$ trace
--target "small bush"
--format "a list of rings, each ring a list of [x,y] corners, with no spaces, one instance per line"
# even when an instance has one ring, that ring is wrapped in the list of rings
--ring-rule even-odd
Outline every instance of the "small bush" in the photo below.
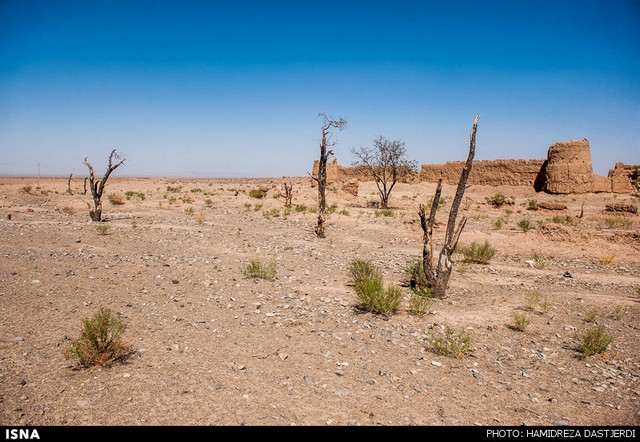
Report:
[[[194,188],[190,189],[190,192],[195,193],[201,193],[203,192],[202,189],[198,188]]]
[[[266,196],[266,192],[263,191],[263,190],[256,188],[252,189],[251,189],[249,193],[249,196],[253,198],[260,199],[264,198]]]
[[[529,317],[525,314],[524,313],[514,312],[513,315],[514,320],[514,324],[513,328],[518,331],[523,332],[524,332],[526,328],[527,328],[531,321]]]
[[[126,190],[125,195],[126,199],[129,200],[136,196],[140,198],[141,200],[145,200],[146,195],[143,192],[127,191]]]
[[[631,228],[633,225],[633,220],[623,217],[614,217],[612,218],[606,218],[603,222],[603,228],[611,229],[618,228]]]
[[[374,264],[369,261],[358,259],[349,262],[347,269],[351,278],[351,282],[354,284],[364,279],[383,278],[378,268]]]
[[[332,214],[335,213],[338,207],[337,204],[334,203],[326,209],[326,213],[328,214]]]
[[[337,212],[341,215],[346,216],[350,216],[350,213],[345,209],[344,209],[339,212]]]
[[[563,215],[565,216],[559,215],[555,215],[551,220],[553,223],[567,225],[571,226],[575,224],[575,219],[569,215]]]
[[[307,210],[307,208],[304,204],[300,204],[295,206],[295,211],[299,213],[308,211]]]
[[[77,211],[74,207],[70,206],[65,206],[61,208],[62,213],[63,213],[67,215],[74,215],[78,212]]]
[[[505,223],[503,219],[501,218],[499,218],[492,222],[492,224],[495,230],[499,230],[503,227]]]
[[[601,353],[605,351],[613,339],[607,330],[603,325],[598,325],[576,335],[576,336],[579,341],[577,350],[584,355],[589,356]]]
[[[538,290],[534,290],[527,293],[525,299],[526,306],[528,311],[534,312],[539,309],[541,314],[545,314],[550,310],[551,305],[547,297],[542,295],[542,293]]]
[[[596,323],[597,321],[598,312],[595,308],[588,311],[585,318],[585,321],[589,323]]]
[[[354,260],[348,264],[348,270],[355,288],[357,299],[357,305],[362,309],[378,314],[388,315],[396,312],[402,300],[402,292],[398,287],[390,286],[384,288],[382,275],[378,268],[371,262],[363,260]]]
[[[190,215],[194,214],[195,210],[194,207],[190,206],[189,206],[185,208],[184,211],[185,214]]]
[[[398,287],[392,286],[388,286],[386,290],[383,288],[382,279],[371,278],[373,279],[365,279],[357,282],[355,286],[355,290],[358,297],[358,306],[373,313],[387,315],[395,313],[399,307],[402,299],[402,292]]]
[[[97,365],[102,366],[108,366],[127,357],[131,352],[131,348],[122,342],[121,337],[126,328],[126,323],[112,313],[110,309],[101,308],[94,316],[85,320],[80,338],[73,340],[70,346],[66,351],[66,357],[77,359],[81,366],[86,367]]]
[[[422,296],[418,294],[414,293],[410,297],[409,306],[410,312],[415,315],[421,317],[425,315],[428,311],[431,305],[431,298],[427,296]]]
[[[414,294],[424,297],[430,298],[432,294],[432,291],[425,276],[423,269],[423,260],[416,260],[408,265],[404,272],[405,276],[404,284],[410,287]]]
[[[263,211],[263,216],[268,218],[271,217],[279,217],[280,215],[280,210],[276,208],[272,208],[271,210],[267,211]]]
[[[28,194],[31,194],[32,190],[33,189],[31,185],[27,185],[22,187],[22,191]]]
[[[538,204],[536,199],[532,199],[527,201],[527,209],[530,210],[534,210],[534,211],[539,209]]]
[[[534,266],[539,269],[544,269],[542,268],[546,267],[547,262],[546,257],[542,253],[537,251],[533,251],[532,255],[532,259],[534,262]]]
[[[524,231],[522,232],[526,232],[535,228],[535,225],[528,219],[524,218],[517,223],[518,227],[519,227]]]
[[[179,193],[181,191],[182,187],[175,187],[167,186],[166,190],[168,191],[166,192]]]
[[[193,204],[195,200],[188,196],[185,196],[181,198],[183,202],[183,203],[188,204]]]
[[[506,203],[508,203],[508,199],[505,195],[501,193],[498,193],[490,197],[487,197],[486,200],[489,204],[494,206],[495,207],[500,207],[504,205]]]
[[[253,260],[245,267],[243,271],[243,275],[248,278],[256,278],[269,280],[271,281],[275,279],[276,273],[276,262],[272,261],[266,266],[257,260]]]
[[[496,252],[487,239],[483,244],[479,244],[474,241],[468,246],[459,246],[458,251],[464,255],[464,262],[469,263],[488,264],[495,255]]]
[[[204,223],[206,219],[205,215],[201,213],[199,213],[195,218],[196,222],[201,225],[204,224]]]
[[[252,204],[250,203],[244,203],[244,206],[247,211],[251,210],[252,206]]]
[[[446,325],[444,336],[430,336],[430,342],[434,351],[438,354],[449,357],[459,359],[464,357],[472,348],[472,339],[470,335],[463,331],[457,331]]]
[[[254,211],[256,212],[260,210],[263,206],[263,204],[260,204],[256,203],[253,208]]]
[[[109,194],[108,199],[109,202],[114,205],[123,205],[124,203],[124,199],[123,195],[119,194]]]
[[[391,209],[376,209],[375,212],[375,216],[378,217],[382,216],[385,217],[393,217],[394,215],[394,211]]]
[[[212,199],[208,198],[204,200],[204,202],[207,207],[212,207],[213,203]],[[246,208],[246,203],[245,206]],[[250,207],[250,204],[249,205]]]
[[[96,227],[96,229],[97,233],[101,235],[107,235],[109,230],[109,226],[105,224],[101,224]]]
[[[439,209],[440,208],[446,203],[446,201],[444,197],[440,197],[439,199],[437,208]],[[427,206],[429,208],[431,208],[433,204],[433,197],[428,201]]]

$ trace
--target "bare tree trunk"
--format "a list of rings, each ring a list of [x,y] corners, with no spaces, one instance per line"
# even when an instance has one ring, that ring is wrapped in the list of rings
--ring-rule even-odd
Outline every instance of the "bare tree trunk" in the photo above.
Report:
[[[94,170],[92,166],[85,157],[84,164],[89,168],[89,179],[93,202],[94,206],[92,211],[89,205],[91,220],[97,222],[102,221],[102,205],[101,200],[107,180],[112,172],[118,167],[124,163],[125,159],[117,154],[116,149],[113,149],[109,156],[107,169],[103,177],[99,182],[95,182]],[[113,160],[114,158],[119,161],[113,165]]]
[[[87,182],[88,178],[86,176],[84,179],[83,189],[84,189],[83,191],[83,195],[86,195],[87,191]]]
[[[346,121],[342,118],[335,120],[329,118],[323,112],[318,115],[324,118],[324,123],[322,127],[322,136],[320,144],[320,154],[318,172],[317,177],[311,177],[318,183],[318,217],[316,229],[316,233],[319,238],[325,238],[326,206],[326,186],[327,176],[326,167],[328,159],[333,154],[333,150],[327,150],[327,146],[334,146],[336,143],[329,143],[331,128],[336,128],[340,130],[346,125]]]
[[[442,178],[439,178],[428,220],[425,211],[425,207],[421,204],[418,212],[423,232],[423,269],[425,278],[434,296],[445,297],[453,267],[452,256],[468,218],[464,216],[456,228],[456,221],[468,179],[472,166],[475,150],[477,126],[480,115],[476,115],[470,138],[469,154],[461,175],[449,215],[444,244],[439,254],[437,263],[434,263],[433,241],[433,229],[442,189]]]
[[[290,210],[292,206],[292,184],[291,182],[287,183],[285,181],[284,185],[285,199],[285,209],[289,209]]]
[[[318,185],[318,211],[317,209],[318,216],[316,229],[316,233],[319,238],[325,238],[325,227],[324,225],[326,221],[326,178],[327,180],[326,167],[328,157],[334,153],[331,150],[327,151],[326,146],[326,140],[324,134],[320,147],[321,151],[319,165],[318,175],[317,179]]]
[[[67,192],[72,195],[73,193],[71,189],[71,181],[73,174],[72,172],[69,176],[68,181],[68,187]]]

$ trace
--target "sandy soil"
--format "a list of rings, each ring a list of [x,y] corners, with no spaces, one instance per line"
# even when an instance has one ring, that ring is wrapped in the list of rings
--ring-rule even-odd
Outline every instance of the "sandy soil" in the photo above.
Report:
[[[347,272],[347,264],[355,258],[370,259],[381,267],[387,283],[401,283],[408,263],[420,256],[422,235],[416,213],[418,204],[431,199],[435,184],[398,185],[392,196],[393,217],[378,216],[366,203],[376,199],[374,183],[362,183],[357,198],[331,188],[328,198],[338,209],[330,217],[326,240],[314,237],[315,214],[305,211],[283,216],[283,199],[275,198],[284,180],[112,179],[107,185],[107,193],[142,192],[116,207],[105,200],[107,235],[100,235],[89,218],[81,180],[73,180],[74,195],[66,193],[67,179],[0,178],[0,422],[5,425],[489,425],[636,425],[640,423],[640,303],[640,224],[637,215],[625,215],[626,224],[611,226],[605,204],[612,201],[634,201],[632,196],[601,194],[551,196],[523,188],[469,187],[464,206],[469,219],[461,243],[489,240],[498,253],[488,265],[457,263],[447,299],[434,301],[424,318],[410,314],[408,289],[399,313],[388,317],[357,311]],[[79,336],[82,321],[102,307],[109,307],[129,324],[124,338],[136,351],[126,362],[107,368],[80,369],[63,355],[71,340]],[[446,324],[473,336],[473,351],[463,359],[448,358],[434,353],[428,337],[441,335]],[[594,318],[612,333],[614,341],[604,354],[583,358],[576,350],[576,333],[589,328]],[[241,270],[252,259],[277,262],[277,278],[273,281],[246,279]],[[295,179],[293,204],[315,207],[315,191],[307,179]],[[527,294],[538,289],[552,304],[548,312],[527,312]],[[559,212],[526,210],[525,203],[531,200],[564,202],[569,208]],[[493,208],[484,199],[500,191],[515,198],[515,205]],[[513,330],[513,311],[529,314],[532,322],[523,333]],[[265,199],[250,198],[249,191],[261,184],[271,187]],[[516,225],[522,218],[529,218],[539,227],[525,233]],[[576,225],[568,226],[550,222],[555,215],[569,215]],[[445,185],[446,210],[455,190]],[[500,230],[493,226],[498,217],[506,222]],[[584,202],[584,218],[576,219]],[[442,224],[448,210],[439,211]]]

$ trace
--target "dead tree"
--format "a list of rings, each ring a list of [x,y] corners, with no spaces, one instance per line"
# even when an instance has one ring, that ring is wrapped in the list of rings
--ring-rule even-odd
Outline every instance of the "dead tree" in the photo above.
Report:
[[[74,173],[71,173],[68,179],[68,187],[67,191],[71,196],[73,193],[71,189],[71,181],[73,174]]]
[[[284,182],[284,187],[285,209],[289,209],[290,210],[292,206],[292,183],[290,182]]]
[[[474,121],[470,139],[469,154],[459,180],[456,192],[448,218],[444,244],[440,252],[437,262],[434,264],[433,237],[433,230],[437,211],[442,189],[442,178],[439,178],[428,218],[425,213],[425,206],[421,204],[418,212],[423,232],[423,250],[422,259],[424,278],[429,288],[431,288],[434,296],[444,297],[447,289],[452,271],[452,256],[467,220],[464,215],[456,229],[456,221],[459,208],[461,204],[469,175],[471,171],[475,151],[477,124],[481,115],[477,115]]]
[[[87,191],[87,182],[88,178],[86,177],[84,178],[83,191],[83,195],[86,195]]]
[[[362,170],[374,179],[377,187],[380,199],[380,206],[383,210],[388,208],[389,198],[392,191],[398,180],[411,175],[415,170],[417,166],[417,162],[409,160],[406,156],[407,152],[404,142],[397,140],[389,140],[382,136],[380,136],[373,141],[373,147],[352,148],[352,154],[357,158],[351,165]]]
[[[333,151],[326,148],[335,146],[335,142],[330,142],[331,132],[332,128],[342,130],[345,126],[347,121],[341,117],[339,120],[333,120],[324,113],[320,113],[318,116],[323,118],[323,124],[321,128],[322,136],[320,144],[320,156],[317,176],[312,178],[317,182],[318,186],[318,210],[317,208],[318,217],[316,233],[319,238],[325,238],[325,229],[324,225],[326,220],[326,184],[327,176],[326,167],[329,156],[333,155]]]
[[[90,205],[89,205],[91,221],[102,221],[102,204],[101,200],[107,180],[112,172],[121,165],[124,164],[125,158],[119,155],[115,149],[110,152],[107,169],[101,180],[99,182],[95,182],[94,170],[92,166],[88,161],[88,157],[85,158],[84,163],[89,168],[89,180],[94,206],[92,211]]]

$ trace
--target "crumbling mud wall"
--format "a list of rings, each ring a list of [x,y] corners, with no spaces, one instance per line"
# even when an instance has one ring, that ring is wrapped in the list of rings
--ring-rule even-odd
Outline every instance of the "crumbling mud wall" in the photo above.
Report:
[[[494,186],[529,186],[536,190],[556,194],[567,194],[601,192],[626,193],[640,192],[640,165],[628,165],[617,163],[614,169],[610,170],[607,177],[597,175],[593,173],[590,151],[590,142],[586,139],[554,143],[549,147],[546,160],[528,159],[506,159],[474,161],[468,184]],[[421,171],[403,178],[401,182],[408,183],[416,181],[425,182],[436,182],[441,176],[445,184],[457,185],[464,164],[463,160],[441,164],[426,164],[421,166]],[[372,177],[362,168],[341,166],[335,160],[327,164],[327,184],[351,182],[350,194],[358,191],[354,183],[360,181],[372,181]],[[317,176],[319,163],[316,159],[313,166],[313,176]],[[317,184],[312,179],[312,186]]]
[[[593,175],[589,141],[586,139],[581,140],[573,140],[556,143],[549,147],[545,175],[545,179],[544,190],[549,193],[559,194],[585,193],[594,191],[594,175]]]
[[[611,184],[611,191],[615,193],[628,193],[636,191],[640,188],[640,165],[626,165],[618,161],[613,169],[608,172],[608,178]]]
[[[484,160],[474,161],[469,177],[468,184],[478,185],[501,186],[505,185],[518,186],[533,186],[540,178],[540,172],[545,160],[511,160],[500,159],[498,160]],[[444,183],[454,185],[458,183],[465,162],[460,161],[441,164],[428,164],[422,165],[419,177],[421,182],[435,182],[442,176]]]

